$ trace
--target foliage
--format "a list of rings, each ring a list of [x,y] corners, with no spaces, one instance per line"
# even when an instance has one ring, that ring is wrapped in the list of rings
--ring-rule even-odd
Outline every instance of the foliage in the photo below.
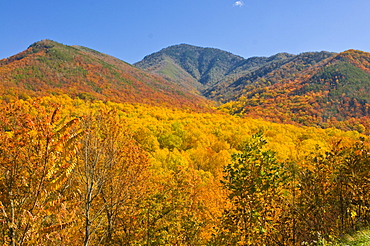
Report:
[[[196,109],[205,110],[207,104],[206,100],[188,92],[181,87],[158,76],[151,75],[117,59],[83,47],[76,47],[64,45],[50,40],[42,40],[31,45],[27,50],[9,58],[0,61],[0,75],[2,79],[0,85],[0,96],[7,100],[37,96],[43,96],[51,94],[57,95],[66,94],[74,98],[81,98],[85,100],[99,100],[120,102],[143,103],[154,105]]]
[[[213,104],[198,95],[203,95],[222,104],[219,108],[227,113],[263,119],[276,122],[327,128],[334,127],[344,130],[353,130],[368,134],[370,130],[370,102],[368,90],[369,86],[370,60],[368,53],[352,50],[337,54],[326,52],[308,52],[297,55],[282,53],[269,57],[254,57],[247,59],[217,49],[197,47],[183,44],[169,47],[146,57],[135,66],[145,69],[148,73],[115,58],[84,47],[63,45],[48,39],[32,44],[27,50],[9,58],[0,61],[0,75],[2,82],[0,86],[1,98],[9,102],[13,99],[25,99],[36,96],[67,94],[74,98],[120,102],[143,103],[160,106],[183,108],[200,111],[211,111],[207,105]]]
[[[353,56],[356,56],[358,60],[368,59],[368,54],[354,51],[348,51],[324,60],[312,66],[309,66],[301,71],[297,71],[292,78],[289,73],[278,81],[274,79],[267,80],[262,78],[258,86],[252,86],[246,85],[242,88],[238,87],[242,94],[237,100],[229,102],[219,107],[224,111],[234,114],[253,117],[259,117],[277,122],[304,125],[326,127],[335,127],[345,130],[356,130],[364,133],[369,134],[369,97],[367,92],[370,79],[367,68],[357,62]],[[283,73],[280,69],[278,74]],[[364,65],[368,64],[364,61]],[[288,63],[292,67],[293,64]]]
[[[74,193],[69,193],[69,189],[66,183],[76,165],[76,150],[78,146],[78,142],[83,132],[77,128],[80,119],[75,118],[67,121],[59,118],[58,109],[53,112],[37,104],[25,104],[20,102],[3,106],[0,120],[1,138],[0,160],[1,164],[0,173],[1,198],[0,203],[2,211],[1,216],[2,221],[1,228],[2,234],[1,243],[5,245],[32,245],[41,243],[52,242],[59,243],[65,236],[55,232],[65,228],[67,232],[74,221],[74,214],[69,211],[71,204],[67,205],[65,201],[70,201],[70,197]]]
[[[224,170],[225,174],[223,183],[225,188],[229,191],[228,198],[232,204],[232,208],[225,211],[222,236],[220,240],[223,244],[262,245],[285,244],[289,238],[282,238],[278,226],[283,223],[278,219],[283,217],[284,201],[283,197],[285,180],[285,176],[282,163],[277,162],[274,152],[262,149],[266,142],[261,132],[252,136],[252,140],[247,143],[242,153],[234,154],[232,158],[232,164],[227,165]]]
[[[328,240],[348,231],[355,230],[369,224],[368,193],[369,139],[356,132],[345,132],[335,129],[322,129],[280,124],[249,118],[244,119],[219,113],[202,113],[185,110],[136,104],[80,100],[65,95],[15,101],[10,103],[2,102],[0,112],[0,159],[1,163],[0,182],[1,189],[0,240],[3,245],[48,245],[53,244],[82,245],[223,245],[227,242],[240,242],[253,245],[296,245],[307,242],[312,243],[322,238]]]
[[[211,86],[220,80],[232,70],[239,63],[243,62],[243,58],[221,50],[210,48],[204,48],[183,44],[182,44],[169,47],[151,55],[147,56],[141,61],[134,65],[148,71],[155,72],[159,74],[163,74],[180,83],[184,83],[183,78],[187,78],[189,80],[193,80],[193,85],[195,82],[196,86],[201,89]]]
[[[352,50],[336,55],[326,52],[293,55],[282,53],[268,58],[254,57],[247,60],[219,50],[182,45],[170,47],[148,57],[141,64],[149,70],[166,73],[167,79],[146,73],[117,59],[84,47],[62,45],[47,39],[32,45],[25,51],[0,62],[1,89],[0,108],[0,243],[4,245],[270,245],[325,245],[346,233],[350,234],[368,226],[370,222],[369,137],[360,133],[370,134],[368,85],[370,66],[370,59],[367,53]],[[242,117],[233,116],[209,109],[197,90],[206,88],[205,95],[223,101],[239,98],[220,106],[222,110]],[[173,83],[173,79],[185,79],[189,84],[187,90]],[[345,132],[336,128],[353,130]]]
[[[365,228],[354,233],[343,235],[340,239],[333,242],[328,243],[327,245],[330,246],[339,246],[343,245],[352,246],[364,246],[369,244],[370,238],[370,234],[368,229],[366,228]]]
[[[245,59],[226,52],[215,49],[197,47],[183,44],[169,47],[146,57],[135,65],[149,72],[160,74],[193,90],[198,91],[208,98],[217,101],[223,111],[233,114],[270,120],[276,122],[302,125],[326,127],[335,127],[345,130],[356,130],[369,134],[369,87],[370,57],[368,53],[352,50],[337,54],[326,52],[308,52],[297,55],[282,53],[269,57],[254,57]]]

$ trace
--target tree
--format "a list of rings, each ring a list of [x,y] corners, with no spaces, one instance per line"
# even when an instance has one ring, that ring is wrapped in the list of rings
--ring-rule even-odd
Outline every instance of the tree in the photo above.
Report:
[[[139,148],[128,131],[119,121],[116,111],[103,110],[95,115],[93,114],[85,118],[83,127],[86,133],[82,140],[82,146],[78,154],[79,162],[74,175],[74,179],[80,193],[80,199],[83,210],[79,212],[82,213],[84,233],[83,245],[86,245],[103,243],[107,245],[120,245],[129,243],[134,234],[137,229],[132,219],[139,212],[134,210],[137,209],[141,197],[145,195],[145,180],[147,177],[148,159],[145,151]]]
[[[35,244],[48,241],[58,242],[61,236],[50,238],[56,231],[61,232],[65,227],[73,222],[73,216],[62,217],[67,213],[61,211],[67,198],[62,199],[69,191],[65,184],[76,164],[76,150],[78,146],[78,140],[84,132],[78,130],[79,118],[65,121],[58,118],[58,109],[53,112],[49,112],[43,107],[36,103],[30,104],[18,102],[13,104],[8,104],[1,109],[0,122],[0,191],[1,220],[5,222],[0,225],[3,232],[1,242],[6,245],[16,245]]]
[[[218,243],[223,244],[227,243],[249,245],[279,245],[279,241],[282,240],[281,235],[276,232],[275,228],[279,221],[280,214],[282,213],[283,199],[282,195],[284,178],[283,165],[276,160],[274,152],[263,148],[267,142],[263,137],[262,132],[253,135],[251,141],[246,144],[242,153],[237,153],[232,156],[232,163],[226,166],[224,170],[225,174],[223,182],[224,187],[228,192],[228,198],[231,203],[231,208],[226,210],[224,214],[224,218],[222,227],[220,231],[220,237]]]

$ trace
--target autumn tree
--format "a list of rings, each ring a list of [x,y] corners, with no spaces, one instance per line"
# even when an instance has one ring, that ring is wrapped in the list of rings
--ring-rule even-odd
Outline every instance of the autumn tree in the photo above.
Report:
[[[0,118],[0,137],[1,141],[0,150],[0,194],[1,218],[2,222],[1,227],[2,235],[1,242],[5,245],[33,245],[43,242],[53,242],[57,243],[63,240],[63,230],[73,222],[73,217],[64,209],[69,196],[66,181],[77,163],[75,154],[78,146],[78,139],[84,134],[75,127],[80,123],[78,119],[67,120],[59,119],[58,110],[49,111],[35,102],[31,104],[19,102],[2,106]]]
[[[348,146],[343,144],[339,141],[334,144],[331,149],[323,154],[315,153],[304,168],[302,168],[299,175],[300,191],[300,195],[297,201],[299,209],[298,217],[299,237],[301,241],[309,241],[316,240],[320,237],[327,238],[340,235],[349,231],[359,229],[363,226],[369,224],[369,203],[368,205],[370,183],[368,177],[370,172],[369,165],[369,152],[368,148],[362,140]]]
[[[141,197],[145,195],[145,180],[148,175],[148,159],[144,151],[138,147],[129,131],[120,123],[116,112],[102,109],[100,113],[92,114],[85,118],[83,126],[86,133],[82,140],[82,146],[78,154],[79,162],[74,175],[74,179],[80,193],[81,209],[83,229],[83,245],[94,245],[99,243],[109,245],[120,245],[129,243],[135,235],[138,225],[132,221],[138,212],[136,209]]]

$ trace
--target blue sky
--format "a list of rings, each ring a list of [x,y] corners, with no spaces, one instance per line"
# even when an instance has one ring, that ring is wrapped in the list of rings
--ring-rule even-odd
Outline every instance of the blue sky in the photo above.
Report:
[[[137,62],[145,56],[172,45],[184,43],[205,47],[213,47],[228,51],[246,58],[254,56],[268,56],[281,52],[297,54],[304,52],[325,50],[339,52],[349,49],[357,49],[370,52],[370,0],[364,0],[214,0],[72,0],[55,1],[51,0],[1,0],[0,5],[0,59],[8,57],[25,49],[34,42],[44,39],[50,39],[68,45],[82,45],[116,57],[130,63]]]

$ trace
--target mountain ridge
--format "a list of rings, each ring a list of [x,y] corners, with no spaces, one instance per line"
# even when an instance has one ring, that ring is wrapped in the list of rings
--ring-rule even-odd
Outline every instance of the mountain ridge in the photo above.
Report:
[[[262,118],[281,123],[298,124],[303,125],[327,127],[335,126],[345,130],[358,130],[363,131],[363,126],[368,129],[370,125],[368,118],[370,114],[370,53],[351,49],[340,53],[335,53],[326,51],[316,52],[306,52],[296,55],[285,53],[281,53],[268,57],[253,57],[246,59],[240,57],[238,61],[229,62],[234,55],[230,53],[221,53],[230,57],[228,59],[220,60],[215,66],[213,62],[208,62],[210,74],[203,73],[203,78],[207,83],[201,83],[196,76],[192,76],[194,81],[206,86],[199,87],[199,93],[207,98],[215,101],[220,105],[220,109],[232,114],[257,118]],[[188,72],[187,68],[192,67],[192,71],[202,71],[196,62],[189,64],[179,62],[181,57],[190,52],[195,53],[199,56],[210,49],[206,48],[186,46],[169,46],[173,52],[162,53],[165,49],[146,57],[141,62],[133,64],[148,71],[152,66],[144,66],[150,60],[152,64],[155,64],[153,57],[159,58],[163,55],[173,54],[179,57],[171,57],[167,61],[173,61],[172,66],[177,66]],[[160,75],[163,71],[160,66],[149,71]],[[218,56],[214,53],[207,59]],[[178,80],[177,76],[172,78],[174,81]],[[221,52],[215,48],[213,52]],[[157,64],[162,61],[158,60]]]
[[[269,57],[251,57],[246,59],[240,56],[235,55],[229,52],[211,48],[205,48],[184,44],[170,46],[163,49],[158,52],[145,56],[143,60],[133,64],[146,71],[166,76],[178,83],[183,83],[179,77],[175,76],[170,76],[171,72],[168,71],[167,67],[180,67],[183,74],[188,73],[184,77],[191,78],[193,84],[198,84],[197,88],[207,97],[218,100],[212,96],[213,87],[229,85],[239,80],[248,80],[248,74],[252,74],[256,71],[265,69],[262,73],[267,72],[275,67],[283,65],[292,59],[309,54],[321,54],[329,56],[335,53],[323,51],[319,52],[307,52],[295,55],[284,52],[273,55]],[[202,64],[198,60],[207,61]]]
[[[246,59],[228,52],[213,48],[204,48],[185,44],[170,46],[147,56],[141,61],[132,65],[116,58],[82,46],[68,46],[49,40],[42,40],[31,45],[26,50],[8,58],[0,60],[0,80],[1,98],[7,100],[13,97],[39,96],[64,94],[86,100],[97,100],[134,103],[145,103],[159,106],[189,108],[200,110],[211,110],[208,106],[217,103],[220,110],[235,115],[266,119],[274,122],[325,127],[338,126],[345,130],[369,131],[370,101],[370,53],[356,50],[348,50],[340,53],[324,52],[306,52],[296,55],[285,53],[279,53],[269,57],[253,57]]]
[[[64,45],[51,40],[42,40],[31,45],[24,51],[8,58],[0,60],[0,72],[2,96],[12,97],[18,94],[25,96],[43,96],[49,94],[67,94],[73,97],[92,100],[97,99],[105,101],[109,100],[118,102],[147,103],[151,104],[195,108],[204,108],[209,102],[202,98],[189,92],[183,87],[166,80],[156,74],[150,74],[116,58],[85,47]]]

